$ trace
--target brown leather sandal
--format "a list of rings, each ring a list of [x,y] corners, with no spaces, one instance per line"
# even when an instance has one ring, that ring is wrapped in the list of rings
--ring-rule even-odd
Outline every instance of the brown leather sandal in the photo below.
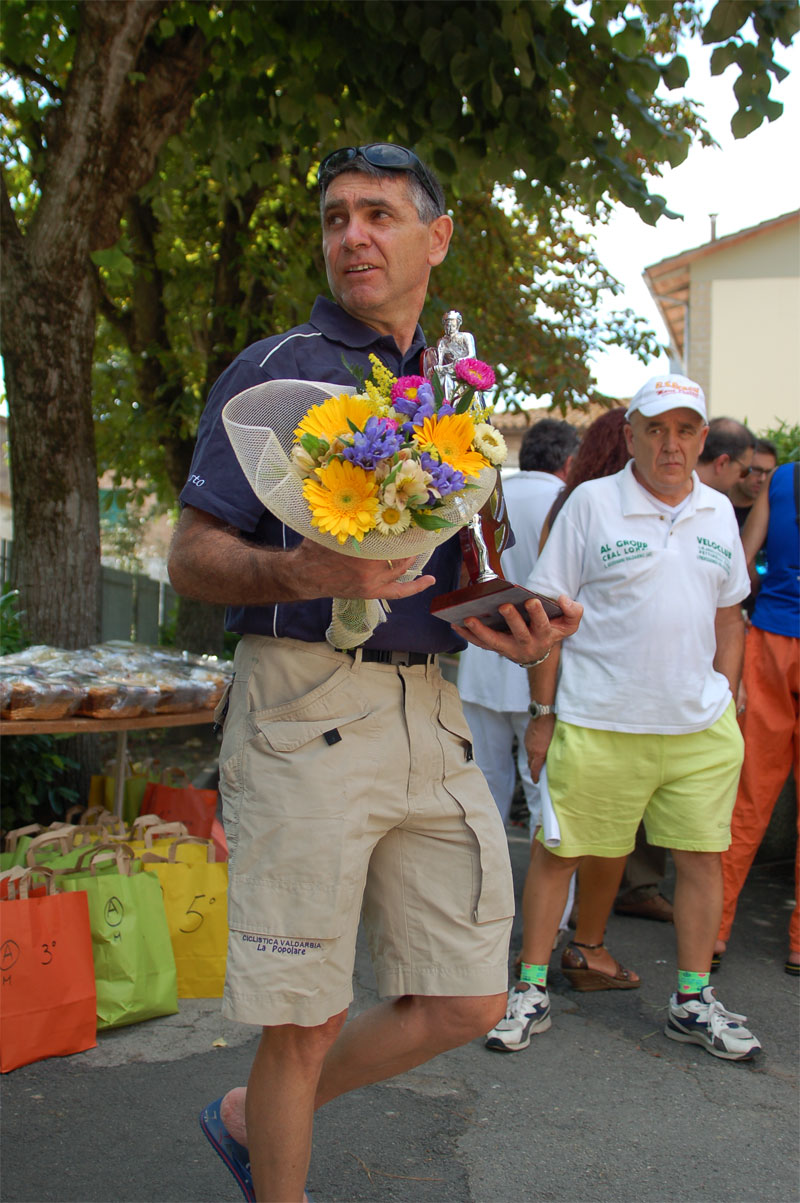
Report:
[[[584,992],[612,989],[634,989],[640,986],[640,980],[633,980],[628,970],[615,961],[615,973],[611,974],[589,967],[581,949],[596,950],[604,947],[603,944],[589,945],[571,941],[564,950],[561,961],[561,969],[573,988]]]

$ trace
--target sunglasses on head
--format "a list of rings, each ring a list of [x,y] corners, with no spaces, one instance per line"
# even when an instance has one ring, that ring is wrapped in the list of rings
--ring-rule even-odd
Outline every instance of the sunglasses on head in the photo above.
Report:
[[[438,195],[430,174],[416,154],[407,148],[395,144],[383,143],[375,143],[361,146],[341,148],[332,152],[323,159],[318,170],[318,180],[320,188],[324,188],[329,180],[345,165],[360,157],[378,169],[411,171],[438,207],[442,207],[442,198]]]

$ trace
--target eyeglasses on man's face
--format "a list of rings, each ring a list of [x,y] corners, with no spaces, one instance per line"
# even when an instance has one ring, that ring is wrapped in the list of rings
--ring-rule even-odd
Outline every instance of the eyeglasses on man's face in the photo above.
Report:
[[[734,462],[740,465],[740,479],[746,479],[752,472],[759,472],[762,470],[752,468],[750,464],[745,464],[736,457],[732,457]]]
[[[767,477],[773,469],[763,467],[751,466],[748,474],[761,477]]]
[[[441,198],[437,193],[429,173],[422,162],[414,152],[397,144],[375,143],[366,145],[341,148],[332,152],[322,160],[318,172],[318,180],[320,188],[324,188],[337,171],[360,156],[371,165],[383,170],[404,171],[411,171],[437,206],[441,209]]]

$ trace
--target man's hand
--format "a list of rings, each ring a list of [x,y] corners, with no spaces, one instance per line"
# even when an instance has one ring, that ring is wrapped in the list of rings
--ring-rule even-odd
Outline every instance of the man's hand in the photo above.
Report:
[[[519,664],[530,664],[545,657],[555,645],[577,631],[583,612],[583,606],[563,595],[557,599],[563,616],[549,620],[539,599],[528,600],[524,605],[529,617],[529,624],[524,620],[512,604],[504,604],[499,610],[508,625],[509,631],[499,631],[487,626],[475,617],[464,619],[464,626],[453,626],[457,633],[469,642],[485,650],[491,650]]]
[[[555,715],[547,715],[537,719],[531,719],[525,732],[525,748],[528,759],[532,780],[538,782],[542,768],[545,762],[549,746],[555,727]]]
[[[298,547],[285,554],[285,561],[282,567],[292,573],[301,584],[299,595],[304,598],[321,597],[375,599],[395,600],[412,596],[423,591],[435,583],[435,576],[424,575],[403,584],[398,580],[411,568],[416,557],[376,560],[345,555],[305,538]]]

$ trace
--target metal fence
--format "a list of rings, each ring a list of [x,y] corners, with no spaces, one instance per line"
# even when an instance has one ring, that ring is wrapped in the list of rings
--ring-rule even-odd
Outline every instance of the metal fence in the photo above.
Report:
[[[177,600],[177,595],[167,583],[152,579],[142,574],[134,574],[101,565],[101,640],[128,640],[153,645],[158,644],[160,628],[169,617]],[[0,540],[0,584],[9,579],[12,544],[7,540]]]

